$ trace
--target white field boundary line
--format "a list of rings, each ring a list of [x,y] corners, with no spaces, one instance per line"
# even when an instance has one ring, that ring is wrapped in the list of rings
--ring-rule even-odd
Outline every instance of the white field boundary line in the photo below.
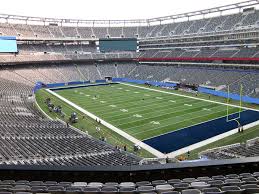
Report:
[[[44,112],[46,111],[43,111],[41,107],[39,105],[36,99],[35,94],[34,96],[34,100],[35,104],[37,107],[41,112],[42,114],[43,112],[44,116],[52,121],[54,120],[49,116],[49,115]]]
[[[84,136],[88,136],[89,138],[89,134],[87,132],[83,131],[82,131],[79,129],[71,125],[69,125],[69,127],[76,131],[80,134]],[[67,124],[62,120],[58,118],[55,119],[57,120],[65,125]]]
[[[238,133],[238,128],[236,128],[232,130],[221,134],[205,140],[192,145],[186,147],[175,151],[170,153],[165,156],[171,157],[175,157],[186,153],[189,151],[195,150],[196,149],[207,145],[211,143],[215,142],[224,138],[235,134]],[[246,130],[255,126],[259,125],[259,121],[255,121],[255,122],[248,124],[244,126],[243,127],[244,130]]]
[[[138,88],[141,88],[147,90],[154,91],[162,93],[169,94],[177,96],[181,96],[182,97],[194,99],[202,101],[214,103],[223,105],[228,106],[239,108],[240,108],[240,106],[236,105],[229,104],[221,102],[220,102],[209,100],[204,99],[190,96],[188,96],[180,94],[173,93],[165,91],[155,89],[151,88],[141,87],[143,86],[134,85],[126,83],[120,82],[120,84],[126,85]],[[251,108],[245,107],[241,107],[241,108],[246,110],[250,110],[259,112],[259,110]]]
[[[67,124],[62,120],[58,118],[54,119],[53,119],[44,111],[42,109],[39,105],[35,97],[35,103],[36,105],[39,109],[46,117],[52,121],[58,120],[59,121],[65,125]],[[70,129],[71,128],[76,131],[82,135],[88,135],[86,132],[82,131],[77,128],[74,127],[70,125]]]
[[[48,92],[61,100],[66,103],[75,108],[86,115],[95,120],[97,119],[101,121],[101,124],[107,127],[118,134],[127,139],[133,143],[148,151],[158,158],[164,158],[165,156],[165,155],[152,147],[142,142],[135,138],[118,128],[105,121],[91,113],[65,98],[54,92],[49,89],[46,89]]]

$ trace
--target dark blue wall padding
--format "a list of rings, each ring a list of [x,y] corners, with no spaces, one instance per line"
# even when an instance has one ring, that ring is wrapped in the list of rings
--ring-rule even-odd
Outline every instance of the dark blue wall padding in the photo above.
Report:
[[[65,83],[50,83],[52,84],[47,84],[47,88],[52,88],[65,86],[67,84]]]
[[[112,78],[112,81],[115,82],[120,82],[124,79],[122,78]]]
[[[122,78],[121,82],[122,81],[123,82],[134,83],[139,84],[143,84],[147,83],[152,85],[152,86],[167,87],[175,87],[176,85],[175,83],[171,83],[159,82],[154,81],[142,80],[138,80],[126,78]]]
[[[99,83],[97,84],[83,85],[77,85],[71,86],[73,85],[62,87],[57,88],[53,88],[50,90],[55,91],[65,90],[72,89],[81,88],[88,87],[103,86],[105,86],[113,84],[119,84],[117,83]]]
[[[63,87],[69,85],[75,85],[86,84],[90,84],[90,81],[71,81],[73,82],[63,83],[53,83],[45,84],[42,82],[37,82],[34,87],[33,90],[34,93],[38,91],[40,89],[44,87],[45,88],[50,88]]]
[[[84,82],[82,81],[73,81],[66,83],[69,85],[77,85],[84,84]]]
[[[42,82],[37,82],[34,87],[33,89],[33,93],[35,93],[42,88],[43,84]]]
[[[199,86],[198,91],[202,93],[211,94],[216,96],[225,97],[223,98],[228,98],[228,93],[223,91],[218,91],[202,87],[200,87]],[[247,96],[242,96],[242,101],[248,103],[259,104],[259,100],[258,98],[254,98]],[[240,95],[236,94],[235,94],[230,93],[229,95],[229,99],[230,98],[234,100],[240,100]]]
[[[97,80],[94,82],[99,83],[106,83],[106,80]]]
[[[175,131],[156,137],[145,140],[143,142],[163,153],[169,153],[180,149],[207,139],[231,130],[237,128],[237,121],[226,122],[226,117],[221,118],[217,119],[200,124]],[[242,112],[241,111],[241,116],[240,120],[241,125],[245,125],[259,120],[259,112],[255,111],[247,110]],[[234,114],[233,113],[233,117],[237,118],[238,113]]]

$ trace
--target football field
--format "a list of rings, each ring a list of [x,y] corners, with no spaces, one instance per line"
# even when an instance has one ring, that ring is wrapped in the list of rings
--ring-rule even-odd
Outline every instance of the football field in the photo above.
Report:
[[[111,85],[95,86],[56,91],[60,95],[84,109],[90,112],[141,141],[147,139],[167,133],[176,130],[221,117],[226,116],[226,105],[218,104],[212,102],[196,99],[186,96],[186,97],[174,95],[132,86],[120,84],[113,84]],[[234,107],[229,107],[229,113],[234,113],[239,111],[239,109]],[[168,91],[171,92],[174,94],[174,91]]]

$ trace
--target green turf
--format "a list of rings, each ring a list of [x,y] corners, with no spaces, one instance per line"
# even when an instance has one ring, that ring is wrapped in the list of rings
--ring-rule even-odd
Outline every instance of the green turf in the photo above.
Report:
[[[99,117],[124,131],[140,140],[146,139],[166,133],[213,119],[227,115],[226,114],[226,106],[194,99],[157,92],[120,84],[115,84],[111,86],[99,86],[73,89],[69,90],[62,90],[57,92],[57,93]],[[238,112],[237,108],[230,107],[230,113]]]
[[[72,126],[76,127],[81,130],[86,132],[90,135],[96,138],[101,138],[99,137],[104,136],[107,138],[107,142],[115,146],[117,145],[118,146],[122,147],[127,144],[128,150],[128,151],[133,153],[141,157],[147,158],[154,157],[154,156],[145,150],[141,150],[137,152],[133,152],[133,143],[121,136],[107,128],[103,126],[100,126],[101,128],[101,132],[99,133],[96,132],[96,126],[99,126],[93,119],[89,118],[81,113],[75,109],[54,96],[49,93],[43,89],[37,92],[36,95],[37,102],[41,109],[45,112],[53,119],[54,119],[58,118],[63,120],[66,121],[68,120],[69,116],[72,112],[77,112],[79,115],[80,121]],[[65,118],[62,118],[57,114],[53,112],[49,112],[48,108],[44,102],[46,98],[51,98],[52,103],[57,106],[57,105],[61,105],[62,107],[63,112],[66,114]]]
[[[79,123],[73,125],[83,131],[87,131],[91,135],[98,138],[102,135],[108,136],[107,141],[113,145],[120,145],[118,146],[128,145],[129,151],[134,153],[132,149],[132,143],[127,140],[119,135],[113,132],[109,129],[102,126],[101,134],[97,134],[95,129],[96,125],[96,122],[89,118],[84,115],[84,119],[81,119]],[[227,137],[223,139],[207,145],[192,151],[189,159],[198,159],[198,153],[207,149],[213,148],[215,147],[222,146],[245,141],[253,138],[259,136],[259,125],[248,130],[241,134],[235,134],[231,136]],[[54,113],[49,113],[44,101],[47,97],[51,97],[52,101],[57,105],[58,104],[62,105],[64,112],[69,116],[71,112],[75,111],[80,114],[79,112],[72,107],[66,104],[54,96],[50,94],[44,90],[41,90],[36,93],[36,97],[37,101],[40,106],[47,114],[53,118],[59,117]],[[142,151],[134,154],[144,157],[152,157],[152,155],[143,149]],[[209,98],[214,101],[222,102],[226,102],[226,99],[220,97],[212,96]],[[117,93],[118,88],[115,92],[109,91],[105,98],[108,100],[113,100],[113,93]],[[196,95],[180,91],[172,91],[173,93],[186,95],[192,97]],[[198,97],[202,99],[208,99],[208,95],[204,94],[198,94]],[[248,104],[244,104],[245,106],[253,108],[258,109],[257,105]],[[150,87],[159,90],[170,92],[170,90],[154,87]],[[79,89],[76,89],[78,94],[75,95],[80,96],[80,92],[85,93],[84,91],[79,91]],[[235,101],[231,101],[231,104],[237,104],[240,102]],[[129,102],[132,95],[126,95]],[[90,105],[94,106],[97,102],[94,102]],[[139,99],[140,105],[137,107],[141,106],[142,101]],[[75,93],[70,90],[69,94]],[[153,112],[151,107],[149,112]],[[119,105],[123,104],[118,102],[118,106]],[[68,116],[64,119],[67,120]],[[97,88],[96,86],[91,88]],[[141,85],[143,87],[147,86]],[[85,95],[90,95],[89,93]],[[92,95],[97,95],[96,93]],[[145,98],[144,102],[146,100],[146,96]],[[77,101],[74,102],[77,104]],[[125,101],[127,105],[128,103]]]

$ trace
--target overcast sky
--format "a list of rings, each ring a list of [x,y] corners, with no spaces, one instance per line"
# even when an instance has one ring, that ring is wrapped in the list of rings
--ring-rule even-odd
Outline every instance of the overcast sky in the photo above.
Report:
[[[220,6],[244,1],[245,0],[1,0],[0,13],[21,15],[47,17],[79,19],[144,19],[181,13]]]

